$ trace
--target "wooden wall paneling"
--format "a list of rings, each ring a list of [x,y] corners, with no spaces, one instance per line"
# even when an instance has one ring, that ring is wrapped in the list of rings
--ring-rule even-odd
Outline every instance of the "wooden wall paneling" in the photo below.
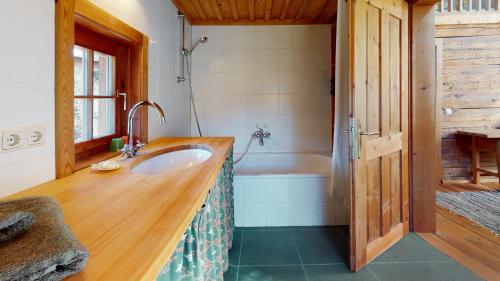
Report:
[[[236,4],[238,16],[238,20],[250,19],[249,18],[249,4],[247,0],[236,0]]]
[[[291,0],[285,0],[285,2],[284,2],[280,16],[280,18],[281,20],[285,19],[288,12],[289,6],[290,6]]]
[[[214,11],[216,18],[220,21],[222,21],[224,19],[223,17],[220,9],[217,0],[212,0],[210,1],[213,12]]]
[[[307,9],[309,4],[310,4],[310,0],[303,0],[297,13],[295,17],[297,20],[301,19],[303,15]]]
[[[500,23],[488,23],[486,24],[469,24],[465,26],[463,25],[441,25],[437,26],[436,31],[436,37],[442,38],[443,37],[449,37],[472,36],[487,36],[500,35]]]
[[[271,15],[272,7],[273,0],[266,0],[265,11],[265,15],[264,19],[267,20],[269,20]]]
[[[189,22],[194,25],[263,25],[286,24],[333,24],[336,20],[335,15],[337,7],[337,1],[321,0],[203,0],[172,0],[175,6],[184,14]]]
[[[255,19],[255,1],[253,0],[248,0],[249,14],[249,20],[251,21]]]
[[[435,55],[434,26],[434,5],[412,5],[412,87],[411,101],[412,105],[412,161],[411,166],[412,172],[412,209],[412,229],[416,232],[435,232],[435,190],[440,181],[440,137],[438,129],[439,125],[439,113],[436,107]]]
[[[307,17],[313,20],[316,20],[317,18],[323,10],[329,1],[327,0],[320,0],[322,1],[317,1],[311,2],[308,12]]]
[[[268,0],[250,0],[255,2],[255,19],[264,20],[265,20],[266,5],[266,1]]]
[[[74,92],[73,88],[74,80],[74,64],[73,59],[74,31],[75,23],[74,14],[75,4],[74,0],[62,0],[56,2],[55,33],[55,138],[56,178],[62,178],[72,174],[75,168],[74,126],[67,126],[74,123],[74,111],[73,98]]]
[[[194,5],[196,10],[198,14],[202,20],[208,20],[208,19],[199,1],[200,0],[193,0],[193,5]],[[235,0],[231,1],[234,2],[234,1]],[[235,3],[234,5],[236,5]]]
[[[473,129],[496,128],[500,127],[500,80],[496,79],[500,73],[500,35],[462,36],[456,36],[456,33],[470,35],[470,25],[450,26],[441,25],[437,27],[437,42],[441,42],[442,56],[436,60],[441,69],[436,72],[443,80],[437,84],[442,87],[442,107],[452,108],[454,112],[452,116],[443,116],[441,123],[442,152],[441,153],[442,177],[443,181],[458,180],[465,181],[471,179],[471,138],[456,135],[457,130]],[[481,153],[481,166],[491,169],[497,167],[492,153]],[[486,181],[497,179],[493,177],[485,177]]]
[[[236,4],[236,0],[230,0],[230,4],[232,16],[234,21],[237,21],[239,17],[238,14],[237,6]]]
[[[319,16],[315,19],[319,22],[325,22],[334,21],[335,16],[337,11],[337,5],[335,1],[328,1],[319,14]]]

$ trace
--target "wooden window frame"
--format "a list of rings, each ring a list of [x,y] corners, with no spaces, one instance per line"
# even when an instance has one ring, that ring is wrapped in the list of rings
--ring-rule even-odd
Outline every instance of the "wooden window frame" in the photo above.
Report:
[[[72,174],[77,170],[91,164],[92,162],[77,163],[75,153],[79,152],[75,146],[74,137],[74,68],[73,47],[78,40],[76,31],[77,27],[89,30],[100,35],[105,38],[110,38],[127,46],[127,50],[123,49],[118,51],[117,57],[127,56],[129,65],[127,73],[120,73],[122,81],[115,81],[116,89],[123,87],[128,94],[127,102],[129,106],[141,100],[147,99],[148,93],[148,37],[95,5],[87,0],[56,0],[55,35],[55,96],[56,164],[56,178],[62,178]],[[136,121],[134,135],[144,141],[148,141],[148,121],[147,110],[141,110]],[[115,130],[121,134],[126,134],[126,122],[120,122],[120,127]],[[101,46],[84,46],[106,53],[110,52],[102,49]],[[99,146],[111,136],[98,139]],[[114,155],[107,153],[102,156],[108,158]],[[94,157],[92,161],[101,160]],[[116,116],[123,115],[116,112]]]

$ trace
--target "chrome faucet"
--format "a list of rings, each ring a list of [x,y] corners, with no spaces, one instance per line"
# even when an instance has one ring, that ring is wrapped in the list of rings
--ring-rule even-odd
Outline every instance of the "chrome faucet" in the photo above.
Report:
[[[267,138],[271,136],[271,133],[267,131],[264,131],[264,129],[257,126],[258,129],[255,133],[254,131],[253,137],[259,139],[259,144],[260,146],[264,146],[264,138]]]
[[[133,140],[133,127],[134,129],[133,123],[133,119],[138,109],[143,106],[149,106],[155,109],[158,114],[160,118],[160,123],[165,125],[165,115],[161,107],[157,103],[147,100],[136,103],[131,109],[128,115],[128,143],[124,145],[123,149],[121,149],[123,159],[124,158],[134,158],[140,149],[144,148],[145,144],[137,140],[135,146]]]

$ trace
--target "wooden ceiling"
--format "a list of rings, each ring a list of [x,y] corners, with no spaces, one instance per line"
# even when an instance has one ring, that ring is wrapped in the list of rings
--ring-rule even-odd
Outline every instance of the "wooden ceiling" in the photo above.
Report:
[[[194,25],[236,25],[279,24],[334,24],[336,20],[337,0],[171,0],[174,4],[186,17],[189,22]]]

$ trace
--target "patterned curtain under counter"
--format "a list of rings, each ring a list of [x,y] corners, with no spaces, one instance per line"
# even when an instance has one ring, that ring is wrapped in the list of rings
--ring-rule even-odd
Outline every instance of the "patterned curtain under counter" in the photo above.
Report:
[[[193,280],[200,281],[211,281],[213,280],[222,281],[224,272],[228,269],[229,265],[228,254],[232,246],[234,226],[233,177],[233,153],[230,152],[217,179],[216,183],[211,188],[203,207],[195,216],[190,226],[186,231],[183,237],[169,261],[157,277],[157,281],[189,281]]]

